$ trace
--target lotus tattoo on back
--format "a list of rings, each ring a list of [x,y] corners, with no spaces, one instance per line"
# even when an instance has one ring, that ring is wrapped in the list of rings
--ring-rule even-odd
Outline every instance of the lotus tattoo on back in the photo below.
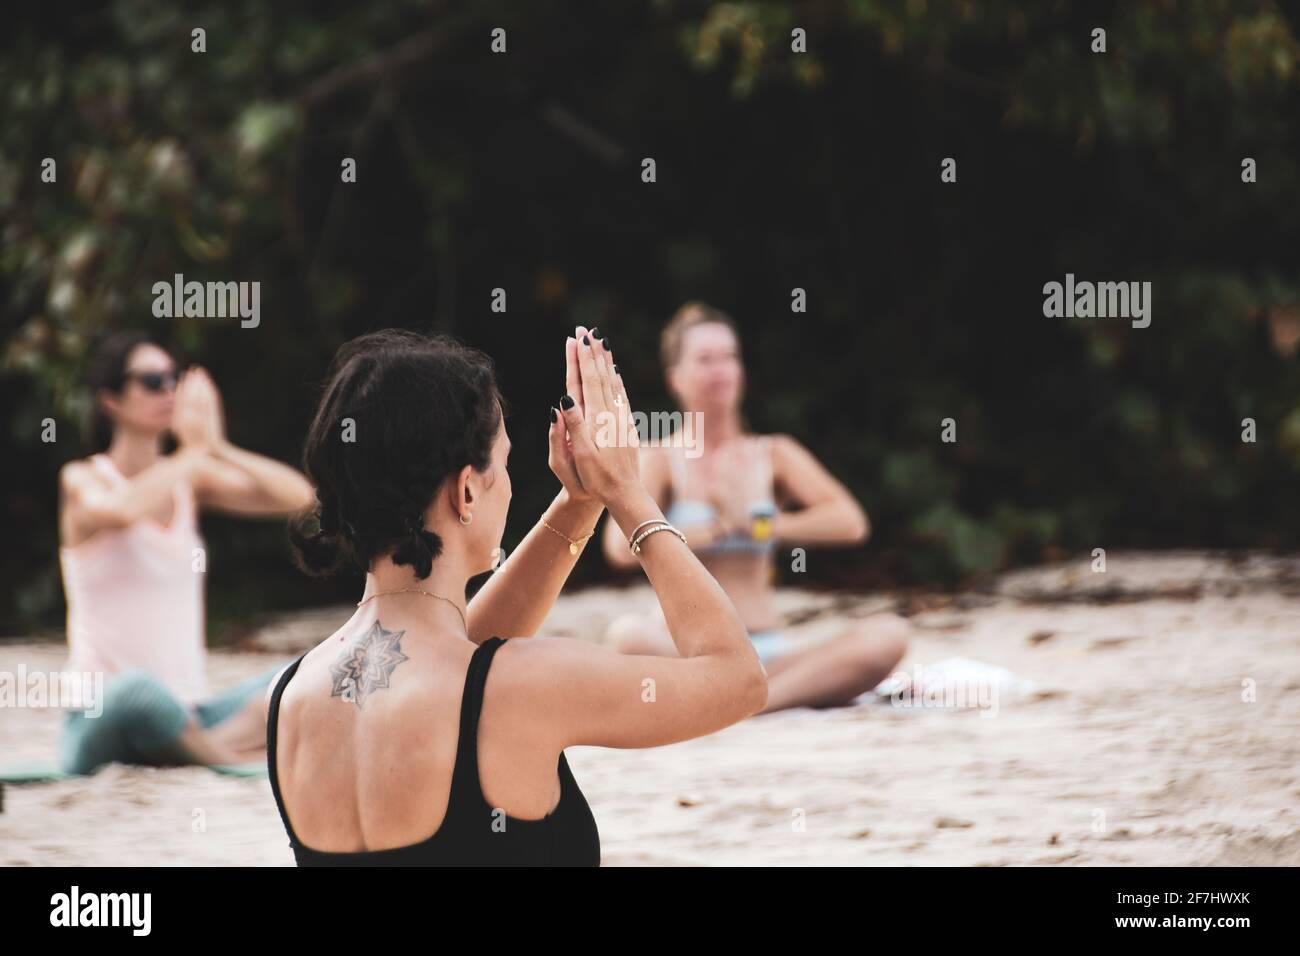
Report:
[[[365,702],[374,692],[389,687],[392,674],[399,663],[410,659],[401,652],[400,642],[405,631],[387,631],[377,620],[368,632],[345,647],[330,669],[332,680],[331,698],[337,696],[356,704],[359,709],[363,709]]]

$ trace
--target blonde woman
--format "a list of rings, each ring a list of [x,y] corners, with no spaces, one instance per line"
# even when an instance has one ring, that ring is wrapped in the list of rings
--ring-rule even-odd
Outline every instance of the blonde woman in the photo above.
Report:
[[[838,633],[809,646],[797,646],[786,635],[773,601],[774,556],[780,548],[858,546],[869,535],[869,519],[848,490],[799,441],[788,435],[754,435],[746,428],[741,412],[745,378],[736,324],[729,316],[700,302],[684,304],[662,332],[661,352],[669,389],[690,422],[701,415],[703,447],[690,449],[672,440],[642,447],[641,470],[645,487],[735,604],[769,678],[767,712],[798,706],[824,707],[844,704],[880,683],[906,653],[909,625],[895,614],[881,614],[847,623]],[[674,654],[660,615],[618,616],[610,626],[606,640],[622,652],[634,654]],[[617,567],[631,568],[617,522],[607,522],[602,540],[607,559]]]

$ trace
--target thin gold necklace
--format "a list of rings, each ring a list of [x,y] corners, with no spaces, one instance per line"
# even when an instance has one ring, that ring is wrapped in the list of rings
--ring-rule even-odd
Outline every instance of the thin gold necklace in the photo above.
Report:
[[[416,587],[406,587],[404,588],[378,591],[356,603],[358,608],[376,597],[383,595],[402,593],[417,593],[444,601],[454,607],[460,616],[465,629],[468,634],[468,625],[464,613],[456,603],[447,598]]]

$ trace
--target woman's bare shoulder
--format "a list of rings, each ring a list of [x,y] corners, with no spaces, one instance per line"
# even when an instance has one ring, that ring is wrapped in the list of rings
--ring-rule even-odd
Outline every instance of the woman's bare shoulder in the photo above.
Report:
[[[60,484],[66,488],[74,488],[88,482],[99,484],[105,483],[94,465],[92,457],[71,460],[60,466],[59,473]]]
[[[772,433],[760,436],[770,448],[774,462],[778,464],[799,464],[811,461],[817,461],[816,457],[807,447],[791,434],[783,433]]]

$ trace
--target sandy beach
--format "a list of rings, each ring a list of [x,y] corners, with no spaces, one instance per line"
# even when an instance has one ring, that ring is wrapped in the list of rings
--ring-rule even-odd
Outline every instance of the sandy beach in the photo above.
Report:
[[[1300,856],[1300,557],[1110,554],[1104,575],[1080,561],[1012,573],[976,594],[926,595],[782,593],[783,610],[800,640],[818,640],[850,618],[893,607],[910,616],[917,633],[901,670],[911,675],[946,659],[962,658],[1008,669],[1017,679],[990,707],[896,706],[882,699],[828,711],[801,709],[753,718],[710,737],[652,750],[570,749],[567,756],[599,822],[604,865],[1297,865]],[[292,860],[266,779],[225,777],[203,768],[159,769],[112,766],[87,779],[5,788],[0,824],[0,865],[292,865]],[[282,616],[257,632],[244,649],[210,654],[210,686],[216,690],[286,659],[319,640],[349,614],[343,607]],[[589,589],[561,598],[542,632],[595,641],[615,613],[654,601],[648,587]],[[60,725],[57,710],[0,710],[0,761],[53,759]],[[56,669],[64,657],[59,643],[0,643],[0,671]]]

